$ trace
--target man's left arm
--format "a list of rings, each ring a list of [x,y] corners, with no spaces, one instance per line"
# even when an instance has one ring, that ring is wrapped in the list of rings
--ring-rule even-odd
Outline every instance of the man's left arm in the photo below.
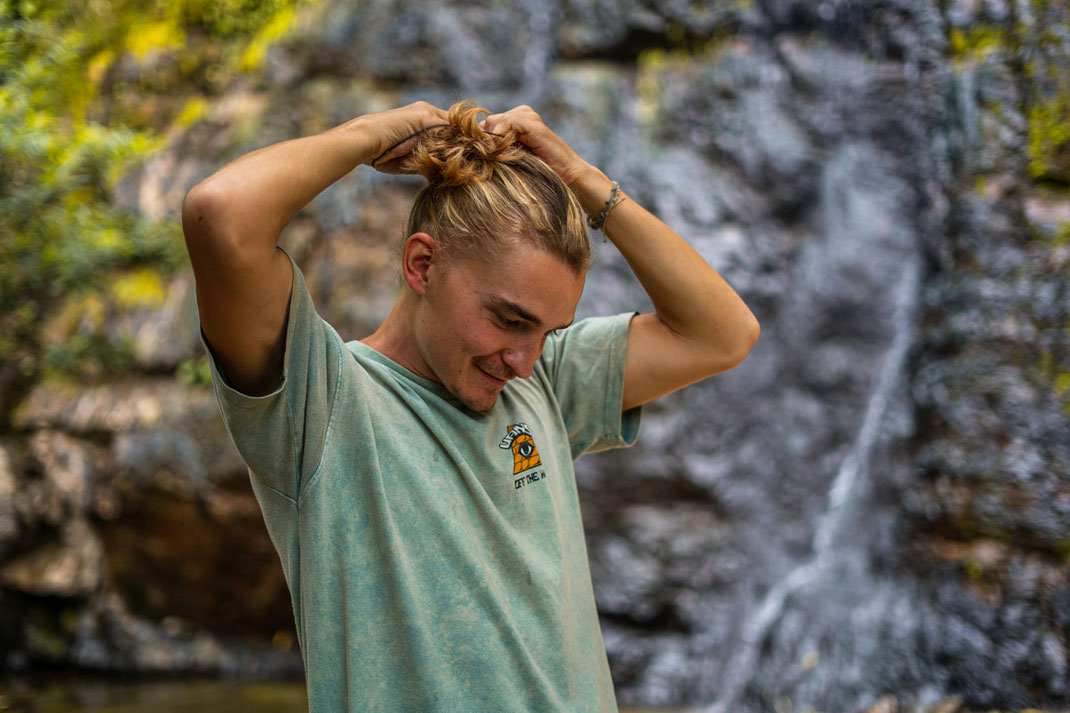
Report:
[[[759,323],[744,302],[724,280],[683,238],[627,196],[611,210],[601,230],[620,250],[652,301],[656,312],[639,315],[632,320],[628,338],[622,406],[626,410],[717,373],[728,370],[741,363],[759,336]],[[533,109],[523,106],[485,118],[483,125],[487,130],[503,133],[510,130],[560,175],[573,191],[589,216],[600,216],[613,184],[602,172],[585,161],[549,129]]]
[[[630,325],[623,389],[623,409],[630,409],[717,373],[729,370],[742,362],[759,336],[758,321],[737,293],[683,238],[629,197],[625,197],[610,210],[602,229],[623,255],[652,301],[655,312],[635,316]],[[585,211],[592,216],[599,216],[612,189],[612,182],[602,172],[588,164],[570,185]]]

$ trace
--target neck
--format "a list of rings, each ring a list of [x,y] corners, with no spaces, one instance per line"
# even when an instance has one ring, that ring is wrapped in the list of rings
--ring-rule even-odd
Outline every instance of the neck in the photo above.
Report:
[[[376,331],[360,341],[371,348],[418,375],[435,381],[439,380],[427,366],[420,352],[415,335],[414,326],[416,322],[416,300],[410,292],[405,291],[395,303],[388,316]]]

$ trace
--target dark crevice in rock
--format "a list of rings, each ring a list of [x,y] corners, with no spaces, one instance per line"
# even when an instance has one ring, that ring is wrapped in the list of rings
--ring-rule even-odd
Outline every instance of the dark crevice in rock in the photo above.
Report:
[[[616,42],[604,46],[577,48],[569,47],[567,43],[559,50],[561,58],[568,61],[595,60],[627,65],[635,65],[644,53],[654,50],[660,50],[694,56],[707,51],[712,43],[716,42],[718,37],[729,37],[738,35],[741,29],[741,23],[734,21],[726,23],[707,32],[696,32],[677,26],[668,31],[631,27]]]
[[[867,54],[877,60],[897,63],[907,61],[917,53],[916,36],[900,30],[916,30],[925,26],[924,3],[913,3],[906,0],[849,0],[837,2],[812,2],[800,0],[756,0],[756,4],[765,20],[764,31],[772,36],[785,32],[814,35],[848,50]]]
[[[637,633],[687,633],[691,632],[691,626],[681,618],[675,607],[668,604],[663,604],[642,615],[636,612],[615,612],[599,609],[600,618],[616,627],[630,630]]]
[[[293,628],[291,604],[282,571],[270,562],[273,554],[256,505],[249,493],[231,494],[215,493],[216,513],[211,512],[203,500],[183,501],[165,493],[146,493],[122,505],[122,517],[99,525],[108,566],[113,585],[122,592],[133,613],[157,621],[166,616],[176,616],[200,628],[222,634],[249,636],[263,640],[279,629]],[[236,559],[233,552],[244,553]]]
[[[686,505],[698,505],[716,518],[721,510],[721,505],[714,494],[694,482],[685,475],[677,473],[663,478],[629,478],[626,489],[617,487],[607,488],[597,482],[581,481],[578,485],[580,491],[584,517],[589,529],[596,531],[606,527],[613,528],[613,523],[628,504],[648,502],[666,505],[670,508]]]

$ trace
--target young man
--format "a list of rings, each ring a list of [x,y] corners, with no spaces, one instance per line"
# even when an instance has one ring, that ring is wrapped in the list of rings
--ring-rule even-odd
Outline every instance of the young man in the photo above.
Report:
[[[190,190],[183,207],[183,226],[195,274],[202,330],[224,419],[243,457],[290,586],[312,711],[614,711],[616,707],[592,593],[571,462],[582,453],[634,442],[640,404],[741,363],[758,336],[758,323],[739,297],[677,234],[621,193],[605,175],[581,159],[527,106],[487,117],[476,127],[472,107],[442,110],[422,102],[358,118],[323,133],[270,146],[240,157]],[[296,212],[326,187],[362,163],[387,172],[420,171],[432,182],[417,200],[402,254],[402,294],[380,329],[362,341],[345,342],[316,315],[300,272],[275,243]],[[558,232],[577,232],[578,203],[622,252],[654,304],[655,312],[572,322],[587,271],[586,234],[563,247]],[[458,161],[496,178],[489,182],[457,168]]]

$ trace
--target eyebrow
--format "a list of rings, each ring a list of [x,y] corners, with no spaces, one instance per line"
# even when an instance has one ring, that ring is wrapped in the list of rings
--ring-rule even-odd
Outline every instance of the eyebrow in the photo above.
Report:
[[[530,323],[537,328],[541,328],[544,324],[540,318],[524,309],[524,308],[516,303],[497,295],[485,295],[495,308],[509,311],[522,320]],[[572,325],[573,321],[553,329],[562,329]]]

